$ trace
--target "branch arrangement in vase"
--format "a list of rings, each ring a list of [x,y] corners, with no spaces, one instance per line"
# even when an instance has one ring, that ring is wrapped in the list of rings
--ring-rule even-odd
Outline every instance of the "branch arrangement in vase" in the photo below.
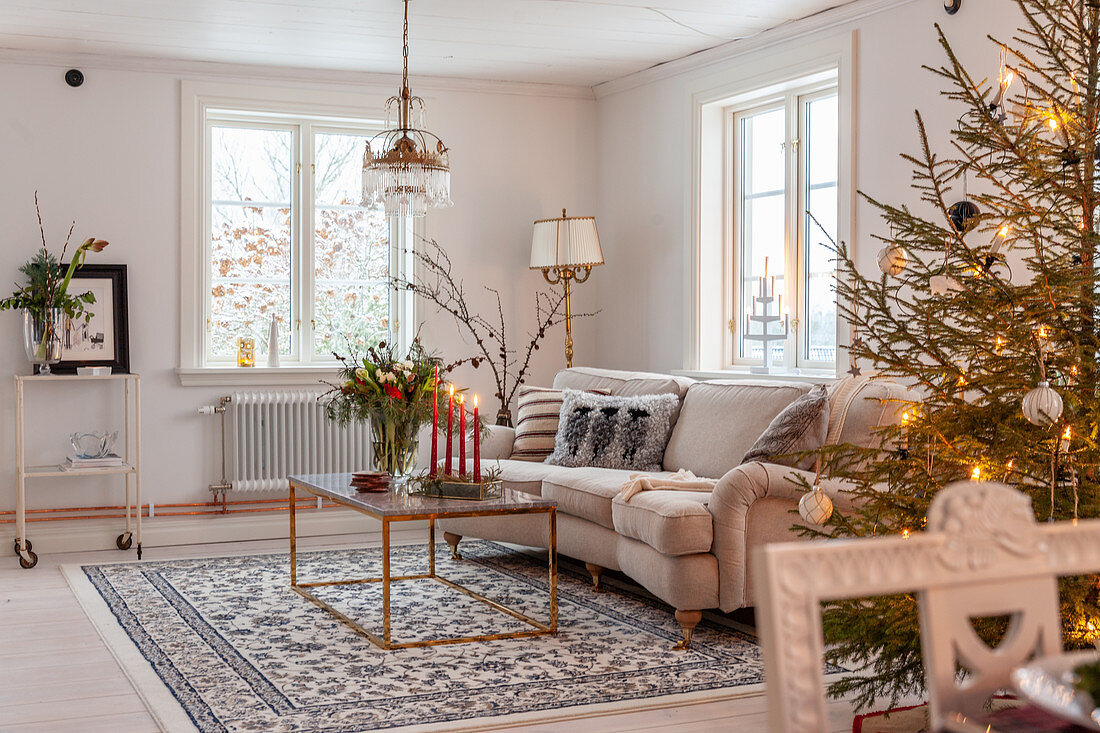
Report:
[[[534,353],[540,349],[540,342],[552,328],[565,322],[563,310],[564,294],[535,291],[536,331],[528,333],[529,342],[521,349],[510,348],[508,332],[499,291],[489,286],[483,287],[496,298],[497,316],[492,321],[470,308],[463,281],[455,274],[449,254],[434,240],[422,239],[423,246],[409,251],[417,263],[412,278],[392,278],[392,286],[398,290],[407,290],[435,305],[437,309],[451,315],[455,321],[474,341],[480,354],[466,359],[476,369],[484,362],[492,370],[499,407],[496,423],[511,426],[511,412],[509,408],[519,387],[526,379]],[[597,312],[572,314],[573,319],[595,316]]]
[[[46,317],[51,310],[60,309],[69,320],[88,322],[93,314],[86,308],[96,301],[93,293],[68,294],[68,288],[75,272],[84,262],[89,252],[100,252],[108,245],[107,241],[91,237],[85,240],[77,247],[67,268],[62,265],[75,227],[75,220],[71,225],[59,259],[48,251],[36,190],[35,203],[42,244],[41,249],[19,269],[27,279],[27,283],[15,291],[10,297],[0,300],[0,310],[23,309],[40,318]]]

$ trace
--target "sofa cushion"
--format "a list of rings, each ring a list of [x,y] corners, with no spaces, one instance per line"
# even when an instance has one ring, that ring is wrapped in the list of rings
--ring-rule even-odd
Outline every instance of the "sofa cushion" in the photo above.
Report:
[[[514,442],[511,456],[513,460],[535,461],[540,462],[545,460],[554,450],[563,398],[563,390],[535,387],[521,387],[517,400],[517,417]],[[600,394],[611,394],[606,390],[592,390]]]
[[[776,463],[806,469],[812,467],[816,461],[817,454],[813,453],[797,457],[790,455],[810,451],[817,451],[824,445],[827,435],[830,410],[829,394],[823,383],[796,399],[776,416],[765,431],[744,456],[742,463],[753,461]]]
[[[680,418],[674,428],[665,452],[663,467],[670,472],[686,468],[699,476],[717,479],[739,464],[744,455],[780,412],[797,398],[810,390],[811,384],[760,380],[717,380],[709,382],[698,382],[690,386],[685,397]]]
[[[563,392],[561,423],[556,436],[554,451],[546,460],[549,464],[578,467],[587,466],[648,471],[660,470],[665,447],[668,441],[672,413],[679,403],[678,397],[672,394],[625,396],[605,396],[568,389]]]
[[[676,394],[682,401],[688,389],[696,381],[686,377],[663,374],[600,369],[588,367],[574,367],[557,372],[553,384],[554,388],[584,390],[607,389],[612,395],[631,396],[651,394]],[[676,423],[680,409],[679,403],[673,413],[672,422]]]
[[[499,468],[500,476],[505,488],[521,491],[536,495],[542,495],[542,483],[546,478],[567,476],[572,469],[538,462],[505,459],[483,464],[483,468]]]
[[[696,492],[655,490],[640,493],[627,502],[617,495],[612,502],[613,528],[621,535],[642,541],[664,554],[674,556],[705,552],[710,550],[713,537],[713,526],[712,517],[707,507],[712,492]]]
[[[623,485],[635,471],[587,467],[570,468],[549,466],[558,470],[543,482],[542,496],[557,502],[559,511],[594,522],[610,529],[614,528],[612,513],[612,501]],[[667,472],[657,472],[652,475],[667,476]]]

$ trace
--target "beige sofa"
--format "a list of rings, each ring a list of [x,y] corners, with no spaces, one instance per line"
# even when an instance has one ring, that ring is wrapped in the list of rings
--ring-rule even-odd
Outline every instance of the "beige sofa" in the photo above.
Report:
[[[766,543],[799,539],[791,527],[798,522],[797,503],[804,491],[796,475],[812,483],[813,474],[774,464],[740,464],[741,458],[780,411],[811,388],[812,384],[765,380],[696,381],[683,377],[572,367],[556,374],[555,388],[606,389],[616,395],[677,393],[681,400],[663,462],[664,474],[686,468],[700,476],[720,479],[712,492],[649,491],[624,502],[617,493],[632,471],[597,468],[574,468],[510,459],[514,430],[496,427],[482,449],[484,460],[496,459],[506,487],[553,499],[558,505],[558,552],[585,562],[598,591],[600,574],[606,567],[622,572],[674,608],[684,636],[677,646],[686,648],[703,609],[729,611],[754,604],[748,557],[753,548]],[[896,422],[912,394],[899,384],[886,381],[847,378],[830,385],[829,445],[845,441],[869,446],[876,426]],[[546,548],[548,540],[545,519],[529,516],[448,520],[439,522],[456,556],[461,538],[467,536]],[[824,481],[824,488],[841,510],[848,505],[841,483]]]

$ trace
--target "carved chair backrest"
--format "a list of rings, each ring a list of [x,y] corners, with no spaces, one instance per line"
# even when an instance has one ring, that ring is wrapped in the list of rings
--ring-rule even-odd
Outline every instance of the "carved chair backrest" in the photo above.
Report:
[[[997,485],[970,488],[965,485],[938,495],[929,512],[928,531],[944,533],[950,538],[944,560],[957,569],[973,568],[1012,573],[993,581],[964,584],[944,582],[927,586],[918,592],[922,655],[932,728],[941,729],[948,713],[978,714],[991,695],[1010,686],[1010,672],[1033,657],[1062,652],[1057,579],[1050,571],[1021,566],[1018,560],[1043,551],[1029,497],[1016,490]],[[1008,615],[1010,627],[994,649],[978,638],[971,619]],[[991,540],[1004,552],[990,552],[985,540]]]
[[[991,694],[1008,683],[1010,670],[1034,655],[1055,654],[1061,649],[1056,578],[1100,571],[1100,520],[1037,525],[1028,496],[1002,484],[961,482],[943,489],[932,503],[926,532],[863,539],[781,543],[763,546],[751,557],[758,596],[756,617],[765,659],[770,730],[785,733],[826,730],[821,602],[916,591],[920,602],[922,645],[933,730],[941,726],[945,712],[971,712]],[[995,649],[990,649],[973,633],[971,618],[1009,615],[1009,631]],[[960,664],[969,673],[962,679],[956,674]]]

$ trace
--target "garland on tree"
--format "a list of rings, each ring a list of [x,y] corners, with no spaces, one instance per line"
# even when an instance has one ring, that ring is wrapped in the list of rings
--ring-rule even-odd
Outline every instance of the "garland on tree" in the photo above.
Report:
[[[823,450],[824,472],[851,482],[859,510],[835,514],[814,535],[834,537],[907,534],[923,529],[932,497],[947,484],[965,478],[1003,481],[1029,494],[1038,517],[1052,521],[1100,516],[1100,474],[1097,295],[1100,284],[1096,271],[1100,94],[1100,10],[1095,0],[1015,0],[1025,22],[1010,40],[989,39],[1002,49],[997,80],[976,80],[966,71],[937,25],[946,62],[932,71],[946,83],[945,96],[965,107],[945,157],[932,152],[923,118],[916,113],[920,152],[902,156],[911,166],[920,206],[891,205],[864,195],[890,226],[879,258],[881,278],[860,274],[844,245],[837,246],[839,310],[854,328],[848,354],[856,374],[862,361],[879,374],[913,386],[920,397],[901,406],[904,420],[881,430],[881,444],[875,450],[841,446]],[[829,687],[834,696],[851,696],[862,709],[882,696],[894,699],[923,690],[916,598],[904,595],[829,604],[823,618],[830,662],[861,666],[860,675],[845,678]],[[1096,576],[1064,579],[1060,586],[1065,645],[1070,649],[1091,645],[1100,622]],[[1008,620],[995,618],[974,621],[976,630],[988,644],[1003,638]]]

